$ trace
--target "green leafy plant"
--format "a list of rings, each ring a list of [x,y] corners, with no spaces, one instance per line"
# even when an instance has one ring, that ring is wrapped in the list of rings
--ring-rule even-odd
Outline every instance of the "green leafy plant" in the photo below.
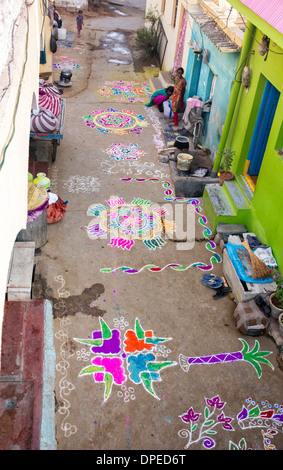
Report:
[[[222,166],[224,171],[230,171],[235,154],[235,151],[232,151],[231,148],[227,147],[229,148],[224,149],[222,155]]]
[[[133,47],[135,51],[141,51],[143,58],[147,58],[155,56],[157,54],[159,35],[157,29],[159,19],[161,15],[159,15],[156,9],[149,9],[145,15],[144,19],[148,26],[145,25],[137,29],[136,34],[135,41]]]
[[[275,296],[273,296],[277,299],[278,303],[278,308],[282,308],[283,310],[283,277],[277,269],[272,269],[271,272],[271,276],[275,282],[277,287],[276,289]]]

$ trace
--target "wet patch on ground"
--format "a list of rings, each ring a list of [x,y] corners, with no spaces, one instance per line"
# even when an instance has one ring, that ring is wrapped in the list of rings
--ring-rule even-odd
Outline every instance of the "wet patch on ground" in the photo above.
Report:
[[[60,303],[57,298],[55,298],[52,288],[47,283],[45,279],[39,274],[35,275],[35,276],[32,288],[32,298],[43,298],[52,301],[54,307],[55,304],[57,308],[53,308],[53,318],[59,318],[71,315],[76,315],[78,312],[96,317],[103,316],[107,311],[96,305],[96,303],[105,291],[103,284],[97,283],[88,288],[85,288],[81,294],[77,295],[71,295],[64,298],[64,302]]]
[[[65,316],[75,315],[78,313],[80,313],[96,317],[103,316],[107,311],[96,305],[96,302],[99,298],[105,291],[104,285],[97,283],[89,287],[84,289],[80,295],[71,295],[64,299],[64,304],[62,305],[62,309],[60,309],[60,303],[57,307],[53,312],[54,318]]]

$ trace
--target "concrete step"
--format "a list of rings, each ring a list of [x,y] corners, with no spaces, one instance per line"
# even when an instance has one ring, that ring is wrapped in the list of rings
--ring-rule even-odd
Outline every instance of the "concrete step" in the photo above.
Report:
[[[237,179],[230,181],[223,182],[223,186],[213,185],[206,187],[204,193],[204,209],[209,221],[211,225],[211,229],[215,232],[218,223],[220,222],[246,225],[247,220],[250,215],[251,211],[250,201],[248,192],[244,192],[243,187],[239,185]]]
[[[251,188],[247,182],[244,176],[245,175],[237,175],[236,174],[235,179],[240,187],[245,196],[247,200],[247,201],[251,202],[251,201],[253,198],[253,192]]]
[[[8,301],[27,301],[31,299],[31,291],[34,262],[35,242],[15,242],[13,252],[11,259],[10,268],[7,285],[7,297]]]
[[[156,91],[162,88],[163,88],[163,87],[159,78],[160,77],[151,77],[150,80],[150,84],[154,91]]]
[[[215,233],[218,222],[233,223],[237,213],[233,205],[229,200],[223,187],[215,184],[216,185],[206,185],[204,190],[203,197],[203,206],[205,214],[208,219],[211,230]]]
[[[169,86],[174,86],[174,83],[171,77],[167,72],[159,71],[159,73],[158,77],[151,77],[150,80],[151,86],[153,87],[154,91],[158,90],[162,88],[166,88]]]
[[[160,71],[159,74],[159,79],[162,85],[162,87],[174,86],[174,82],[169,73],[162,71]]]
[[[245,210],[249,210],[250,209],[250,205],[246,197],[238,183],[236,179],[231,181],[225,181],[223,184],[223,189],[225,190],[228,197],[230,201],[237,211]]]
[[[212,186],[207,186],[206,190],[210,198],[214,204],[214,208],[216,215],[221,216],[234,216],[236,215],[236,211],[233,206],[227,198],[223,187],[216,185],[210,185]]]

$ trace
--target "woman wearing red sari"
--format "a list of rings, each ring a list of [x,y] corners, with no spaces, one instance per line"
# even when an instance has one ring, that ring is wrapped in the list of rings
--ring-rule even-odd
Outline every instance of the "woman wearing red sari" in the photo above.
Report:
[[[182,110],[183,111],[185,107],[184,104],[184,97],[186,85],[186,81],[183,77],[184,70],[181,66],[177,70],[177,74],[175,78],[174,89],[174,91],[172,97],[172,109],[174,116],[174,124],[178,126],[178,110]]]

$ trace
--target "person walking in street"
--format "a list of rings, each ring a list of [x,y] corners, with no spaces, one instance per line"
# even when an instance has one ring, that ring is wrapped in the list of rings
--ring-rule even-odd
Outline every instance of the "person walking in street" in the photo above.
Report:
[[[174,125],[178,126],[178,110],[184,111],[183,110],[185,109],[184,102],[184,97],[186,85],[186,81],[184,77],[183,76],[184,70],[181,66],[177,70],[177,74],[175,78],[174,89],[174,91],[172,97],[172,109],[174,117]]]
[[[82,31],[82,26],[84,25],[83,18],[82,10],[79,10],[78,15],[76,19],[77,25],[78,37],[80,37],[81,29]]]

